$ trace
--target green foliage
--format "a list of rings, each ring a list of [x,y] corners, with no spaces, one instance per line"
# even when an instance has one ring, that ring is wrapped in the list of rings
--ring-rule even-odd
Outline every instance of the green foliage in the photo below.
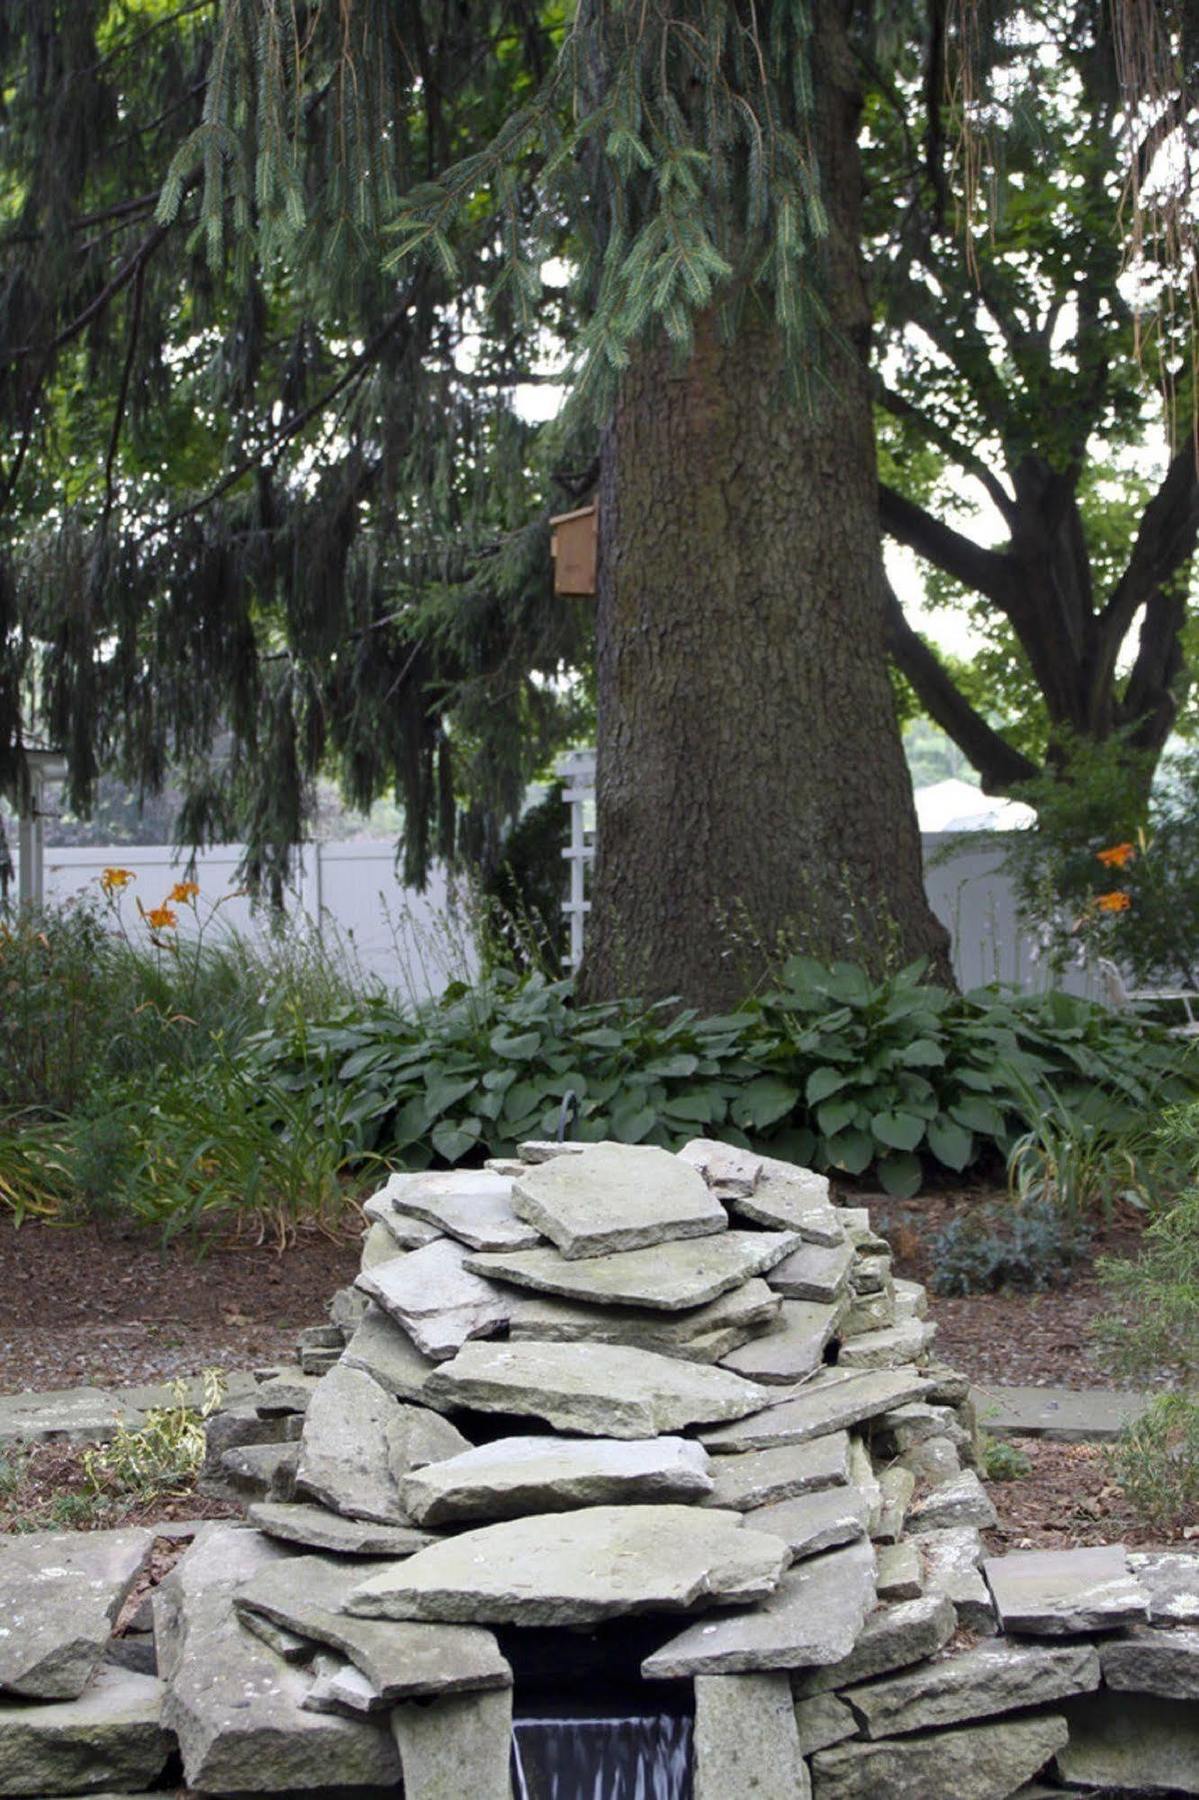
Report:
[[[1128,1373],[1157,1375],[1163,1366],[1179,1367],[1191,1381],[1199,1377],[1199,1107],[1191,1103],[1168,1111],[1160,1133],[1165,1148],[1183,1158],[1191,1179],[1179,1194],[1164,1196],[1146,1227],[1137,1256],[1131,1259],[1103,1258],[1098,1266],[1100,1275],[1116,1312],[1101,1322],[1101,1334],[1120,1367]]]
[[[119,1496],[146,1502],[188,1487],[199,1471],[205,1456],[205,1422],[221,1407],[226,1385],[221,1371],[211,1368],[203,1371],[200,1405],[190,1403],[186,1381],[179,1379],[171,1383],[171,1403],[148,1410],[141,1425],[132,1428],[120,1419],[112,1439],[83,1455],[83,1473],[89,1489],[88,1499],[108,1499]]]
[[[1143,1208],[1146,1194],[1145,1173],[1154,1151],[1154,1128],[1147,1122],[1118,1124],[1108,1118],[1106,1108],[1101,1119],[1074,1111],[1054,1095],[1029,1091],[1026,1097],[1030,1126],[1013,1145],[1008,1158],[1008,1180],[1013,1197],[1021,1204],[1049,1205],[1076,1222],[1101,1211],[1109,1225],[1118,1200]]]
[[[1059,772],[1022,788],[1020,796],[1037,809],[1036,827],[1012,837],[1006,859],[1021,911],[1039,935],[1051,967],[1057,970],[1080,958],[1110,957],[1138,984],[1195,989],[1199,986],[1199,754],[1190,750],[1165,762],[1151,787],[1152,760],[1121,737],[1103,744],[1068,736],[1061,741]]]
[[[1026,1478],[1031,1472],[1032,1465],[1027,1455],[1014,1445],[984,1434],[982,1436],[980,1457],[982,1473],[987,1481],[1000,1482],[1012,1481]]]
[[[361,1132],[363,1145],[413,1168],[507,1154],[521,1138],[553,1135],[566,1093],[579,1096],[576,1137],[673,1145],[705,1133],[761,1146],[819,1169],[874,1175],[896,1194],[914,1194],[930,1169],[962,1170],[1012,1144],[1044,1090],[1060,1091],[1072,1104],[1131,1118],[1157,1092],[1190,1093],[1186,1053],[1169,1039],[1135,1024],[1112,1026],[1105,1009],[1061,996],[1010,996],[987,990],[961,998],[923,983],[920,963],[873,983],[855,966],[794,957],[774,991],[748,999],[737,1013],[706,1019],[666,1001],[645,1009],[631,1001],[576,1007],[569,982],[498,973],[475,988],[452,987],[440,1001],[403,1016],[382,1000],[345,1009],[334,1018],[260,1032],[244,1049],[255,1078],[315,1096],[343,1087],[350,1097],[342,1115]]]
[[[1110,1456],[1112,1472],[1131,1502],[1150,1524],[1163,1529],[1193,1524],[1199,1509],[1199,1398],[1178,1392],[1157,1396],[1141,1419],[1126,1428]]]
[[[1077,1224],[1064,1216],[1050,1199],[1037,1199],[1002,1207],[990,1204],[958,1216],[930,1239],[928,1249],[933,1272],[929,1283],[938,1294],[961,1295],[1008,1289],[1045,1289],[1066,1281],[1073,1263],[1086,1251],[1088,1241]]]

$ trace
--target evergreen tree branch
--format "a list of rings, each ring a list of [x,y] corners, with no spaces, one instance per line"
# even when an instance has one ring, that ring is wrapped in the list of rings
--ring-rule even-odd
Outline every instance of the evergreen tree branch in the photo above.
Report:
[[[116,464],[140,330],[146,268],[148,259],[139,264],[131,295],[127,351],[123,366],[105,462],[105,496],[102,514],[102,526],[108,522],[115,500],[115,486]]]
[[[899,600],[889,581],[885,583],[885,627],[887,650],[934,722],[945,731],[969,759],[979,775],[983,792],[1003,796],[1040,773],[1036,765],[1001,736],[962,694],[943,663],[908,623]]]

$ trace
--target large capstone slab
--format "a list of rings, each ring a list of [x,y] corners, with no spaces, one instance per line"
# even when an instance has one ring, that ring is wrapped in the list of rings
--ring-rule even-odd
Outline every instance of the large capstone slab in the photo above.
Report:
[[[259,1614],[292,1632],[330,1646],[342,1653],[366,1678],[381,1701],[424,1696],[510,1687],[512,1674],[491,1633],[477,1626],[386,1622],[345,1613],[345,1602],[363,1581],[394,1568],[390,1562],[365,1572],[361,1566],[310,1555],[265,1568],[240,1589],[235,1600],[238,1612]]]
[[[644,1438],[676,1432],[700,1421],[741,1418],[771,1403],[771,1392],[727,1372],[631,1348],[604,1345],[509,1343],[465,1345],[452,1362],[442,1365],[428,1382],[433,1398],[452,1406],[542,1418],[558,1429],[597,1437]]]
[[[81,1695],[99,1665],[117,1613],[149,1554],[152,1534],[141,1528],[83,1533],[33,1533],[0,1538],[0,1691],[45,1700],[71,1700]]]
[[[545,1625],[587,1625],[620,1615],[657,1611],[675,1612],[758,1601],[774,1591],[789,1560],[786,1545],[766,1535],[744,1531],[740,1515],[707,1509],[666,1505],[593,1507],[570,1513],[536,1515],[467,1532],[437,1545],[356,1587],[346,1603],[351,1611],[367,1617]]]
[[[417,1524],[438,1525],[519,1517],[524,1514],[606,1504],[690,1501],[708,1496],[714,1486],[707,1456],[700,1445],[673,1436],[641,1441],[595,1439],[565,1440],[541,1436],[501,1439],[413,1473],[403,1483],[404,1504]]]
[[[675,1312],[707,1304],[752,1278],[772,1269],[797,1243],[796,1234],[726,1231],[721,1237],[666,1242],[652,1247],[570,1261],[557,1250],[547,1248],[498,1254],[470,1253],[465,1260],[466,1268],[492,1283],[501,1282],[581,1300],[593,1305],[637,1306],[656,1311]],[[544,1167],[574,1168],[574,1158]]]
[[[699,1174],[679,1158],[655,1147],[602,1144],[589,1147],[580,1155],[555,1158],[528,1170],[513,1182],[512,1204],[519,1216],[551,1240],[565,1259],[572,1260],[640,1249],[670,1241],[724,1233],[728,1224],[726,1212]]]

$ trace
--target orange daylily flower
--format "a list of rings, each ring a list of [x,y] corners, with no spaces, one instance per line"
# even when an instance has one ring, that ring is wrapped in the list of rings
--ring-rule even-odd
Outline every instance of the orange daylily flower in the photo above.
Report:
[[[167,898],[167,903],[190,904],[198,895],[200,891],[199,884],[194,881],[186,880],[175,884]]]
[[[1136,853],[1134,845],[1130,842],[1124,842],[1096,852],[1096,859],[1107,868],[1122,868],[1133,859]]]
[[[1131,905],[1131,897],[1127,892],[1118,890],[1098,895],[1095,903],[1099,910],[1112,913],[1121,912],[1129,909]]]
[[[146,910],[143,916],[150,927],[157,930],[176,928],[178,923],[177,915],[168,905],[164,904],[158,907]]]
[[[110,896],[115,892],[123,890],[128,884],[136,879],[135,873],[126,869],[118,867],[108,867],[103,870],[99,878],[100,884],[105,894]]]

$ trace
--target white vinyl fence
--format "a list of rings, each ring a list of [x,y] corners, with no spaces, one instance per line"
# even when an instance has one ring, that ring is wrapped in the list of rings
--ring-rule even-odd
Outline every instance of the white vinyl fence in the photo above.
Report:
[[[432,869],[425,893],[404,887],[398,875],[393,842],[365,841],[303,846],[298,850],[294,883],[288,897],[288,916],[302,919],[327,948],[411,1002],[439,994],[451,979],[470,978],[478,967],[464,909],[441,868]],[[187,854],[170,846],[121,846],[44,849],[44,898],[57,903],[83,893],[100,894],[100,875],[109,866],[130,870],[135,878],[117,897],[122,919],[131,935],[147,930],[137,909],[157,907],[187,874]],[[253,939],[265,939],[279,924],[268,906],[253,907],[235,879],[243,851],[237,845],[214,847],[197,855],[194,876],[201,889],[195,915],[185,906],[175,906],[181,933],[194,933],[197,921],[207,933],[231,928]]]
[[[301,847],[288,914],[301,917],[325,945],[411,1002],[439,994],[450,979],[471,978],[477,967],[466,909],[441,869],[434,869],[424,894],[404,887],[398,876],[392,842],[362,841]],[[997,832],[930,834],[923,838],[927,889],[933,910],[951,932],[955,972],[963,989],[998,980],[1033,990],[1055,985],[1100,998],[1099,986],[1087,969],[1071,969],[1056,983],[1018,921],[1011,884],[1002,872],[1004,837]],[[185,873],[186,855],[170,847],[46,848],[43,884],[47,901],[61,901],[85,891],[98,892],[101,872],[112,865],[130,869],[136,878],[120,897],[122,917],[131,931],[143,930],[136,905],[157,906]],[[564,910],[571,930],[567,965],[575,968],[582,956],[594,844],[594,753],[577,752],[560,768],[571,813],[571,838],[565,851]],[[205,921],[219,901],[208,930],[232,927],[254,938],[268,935],[275,923],[268,907],[253,909],[235,882],[241,846],[219,846],[198,855],[199,917]],[[178,907],[181,931],[193,929],[190,913]]]

